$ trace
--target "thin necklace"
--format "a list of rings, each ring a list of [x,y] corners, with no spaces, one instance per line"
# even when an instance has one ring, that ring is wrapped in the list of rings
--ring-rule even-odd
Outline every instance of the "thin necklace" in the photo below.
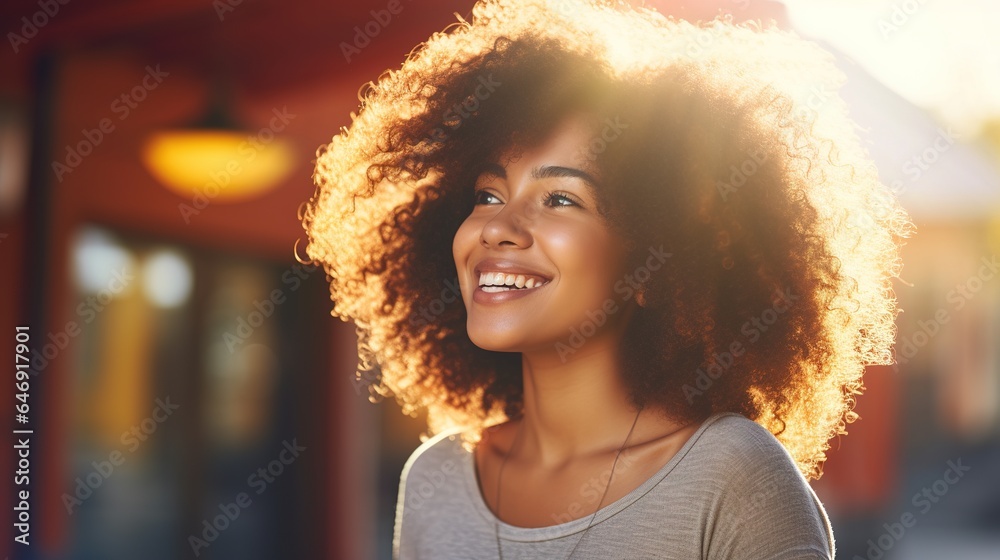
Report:
[[[631,427],[622,445],[617,452],[605,490],[586,528],[581,536],[577,541],[566,560],[570,559],[592,525],[598,513],[610,487],[611,480],[620,456],[631,436],[637,423],[641,410],[640,408]],[[503,560],[503,556],[499,537],[500,493],[503,470],[505,465],[520,437],[523,425],[523,419],[515,438],[502,463],[498,475],[496,498],[496,509],[495,534],[499,559]]]

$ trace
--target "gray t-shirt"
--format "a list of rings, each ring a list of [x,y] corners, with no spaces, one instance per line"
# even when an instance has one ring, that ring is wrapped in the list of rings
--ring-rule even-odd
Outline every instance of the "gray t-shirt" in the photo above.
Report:
[[[820,501],[780,442],[765,428],[739,414],[721,413],[709,417],[672,458],[659,471],[627,495],[600,509],[587,533],[583,533],[594,514],[563,522],[555,517],[552,526],[536,528],[517,527],[498,520],[484,501],[477,480],[473,455],[462,448],[458,431],[444,432],[423,443],[408,459],[401,476],[394,531],[393,560],[486,560],[499,558],[495,533],[496,521],[504,559],[564,560],[582,536],[572,558],[600,560],[707,559],[834,559],[834,540],[829,520]],[[580,504],[593,509],[601,493],[590,499],[582,490]]]

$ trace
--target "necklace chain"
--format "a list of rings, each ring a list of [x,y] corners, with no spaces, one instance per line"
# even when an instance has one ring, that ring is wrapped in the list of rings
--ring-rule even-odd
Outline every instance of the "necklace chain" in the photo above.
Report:
[[[566,560],[570,559],[592,525],[601,507],[608,492],[616,465],[621,454],[630,439],[638,420],[641,410],[640,408],[622,445],[619,449],[612,465],[611,474],[602,496],[586,528],[566,558]],[[523,419],[521,424],[518,428],[518,432],[502,462],[500,468],[498,475],[496,497],[496,520],[494,524],[498,555],[500,560],[504,560],[500,543],[499,534],[499,524],[501,488],[502,475],[505,465],[520,437],[523,426]]]

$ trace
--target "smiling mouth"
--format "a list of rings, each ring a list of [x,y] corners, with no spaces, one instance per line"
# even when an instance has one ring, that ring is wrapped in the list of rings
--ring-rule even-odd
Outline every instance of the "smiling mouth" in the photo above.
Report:
[[[519,274],[511,274],[486,272],[481,274],[478,287],[484,292],[489,293],[494,293],[508,291],[525,291],[541,287],[549,283],[549,280],[545,280],[541,278]]]

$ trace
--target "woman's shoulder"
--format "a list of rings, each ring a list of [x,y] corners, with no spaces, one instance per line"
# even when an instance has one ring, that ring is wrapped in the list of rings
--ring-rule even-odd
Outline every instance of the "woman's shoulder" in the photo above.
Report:
[[[700,437],[683,461],[688,462],[685,473],[697,479],[702,489],[708,493],[717,515],[713,540],[721,553],[718,557],[730,557],[730,553],[740,552],[739,557],[780,558],[833,558],[835,549],[832,528],[824,507],[789,453],[771,432],[759,423],[734,412],[711,416]]]
[[[717,413],[707,419],[699,437],[699,441],[691,448],[696,457],[711,459],[714,464],[725,463],[727,467],[731,467],[733,463],[742,464],[749,467],[766,465],[773,468],[775,462],[781,462],[795,467],[793,458],[777,438],[764,426],[740,414],[732,412]]]
[[[446,475],[454,474],[458,469],[461,461],[468,453],[462,445],[463,433],[460,429],[452,429],[443,431],[429,438],[418,446],[410,455],[404,465],[401,477],[403,481],[418,477],[423,477],[430,473],[439,471]]]
[[[709,417],[705,422],[705,432],[710,433],[718,437],[728,437],[742,440],[742,436],[752,436],[756,439],[768,434],[775,441],[772,433],[759,423],[737,412],[719,412]]]
[[[698,440],[691,445],[682,461],[685,466],[684,471],[706,482],[715,481],[714,487],[719,491],[753,494],[758,501],[762,492],[796,492],[805,498],[810,492],[808,482],[791,454],[769,430],[757,422],[737,413],[720,413],[709,418],[698,435]]]

